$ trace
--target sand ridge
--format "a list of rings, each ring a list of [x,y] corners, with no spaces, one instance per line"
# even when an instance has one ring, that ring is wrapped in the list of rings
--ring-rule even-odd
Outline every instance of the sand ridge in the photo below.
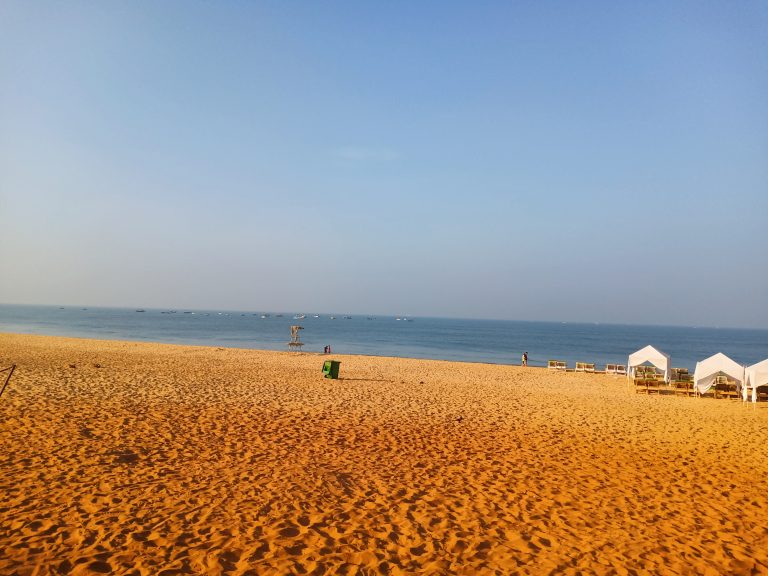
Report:
[[[319,355],[0,334],[0,366],[16,362],[18,369],[0,402],[0,573],[5,574],[630,574],[768,574],[768,489],[768,405],[735,401],[634,395],[622,378],[504,366],[342,355],[341,381],[323,380]]]

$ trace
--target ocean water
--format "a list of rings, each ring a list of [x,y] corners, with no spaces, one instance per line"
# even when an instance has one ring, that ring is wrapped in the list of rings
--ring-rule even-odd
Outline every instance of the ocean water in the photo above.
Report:
[[[176,311],[147,309],[142,312],[130,309],[0,305],[0,332],[52,335],[287,351],[291,325],[298,324],[305,328],[300,333],[304,352],[322,352],[325,345],[331,345],[334,353],[422,358],[518,365],[523,351],[529,351],[529,365],[544,366],[548,359],[565,360],[571,368],[576,361],[596,363],[600,368],[606,363],[625,363],[629,354],[649,344],[671,355],[673,365],[693,370],[696,362],[720,351],[742,364],[748,365],[768,358],[768,330],[681,327],[453,319],[417,317],[399,320],[386,316],[335,315],[307,313],[304,319],[294,319],[294,313],[213,311],[189,310]]]

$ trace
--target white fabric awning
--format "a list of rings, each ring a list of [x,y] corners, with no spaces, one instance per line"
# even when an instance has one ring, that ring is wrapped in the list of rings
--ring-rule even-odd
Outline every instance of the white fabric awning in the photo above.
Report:
[[[694,374],[694,388],[702,394],[706,393],[713,385],[717,375],[722,373],[738,381],[741,386],[744,382],[744,367],[740,365],[722,353],[718,353],[700,362],[697,362]]]
[[[630,355],[628,359],[628,377],[634,376],[635,368],[647,362],[664,371],[664,381],[670,382],[671,363],[670,356],[667,354],[658,350],[652,346],[649,345]]]
[[[747,400],[747,391],[750,387],[752,391],[752,401],[757,402],[757,387],[768,385],[768,359],[765,360],[750,366],[745,369],[745,376],[743,392],[743,396],[744,400]]]

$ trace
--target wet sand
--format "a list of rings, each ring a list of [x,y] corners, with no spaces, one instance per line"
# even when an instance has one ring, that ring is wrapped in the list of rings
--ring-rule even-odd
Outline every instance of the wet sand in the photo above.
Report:
[[[324,358],[317,355],[0,334],[0,366],[19,365],[0,404],[0,574],[233,574],[768,574],[768,403],[636,395],[621,377],[492,365],[340,355],[342,380],[323,380],[320,370]]]

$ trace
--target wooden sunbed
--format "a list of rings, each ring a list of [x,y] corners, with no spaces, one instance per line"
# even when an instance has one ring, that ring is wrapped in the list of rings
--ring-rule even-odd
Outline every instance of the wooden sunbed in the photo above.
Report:
[[[675,395],[681,395],[690,396],[694,395],[693,380],[682,381],[684,380],[679,380],[672,383],[675,388]]]
[[[670,387],[675,395],[693,395],[694,393],[692,376],[688,372],[688,368],[672,368],[670,372],[671,376]]]
[[[634,378],[635,388],[636,392],[657,393],[659,394],[667,392],[667,393],[674,392],[674,388],[669,385],[657,377],[649,375],[641,375]]]
[[[726,376],[717,376],[713,386],[715,398],[739,398],[738,389],[736,381],[731,379]]]

